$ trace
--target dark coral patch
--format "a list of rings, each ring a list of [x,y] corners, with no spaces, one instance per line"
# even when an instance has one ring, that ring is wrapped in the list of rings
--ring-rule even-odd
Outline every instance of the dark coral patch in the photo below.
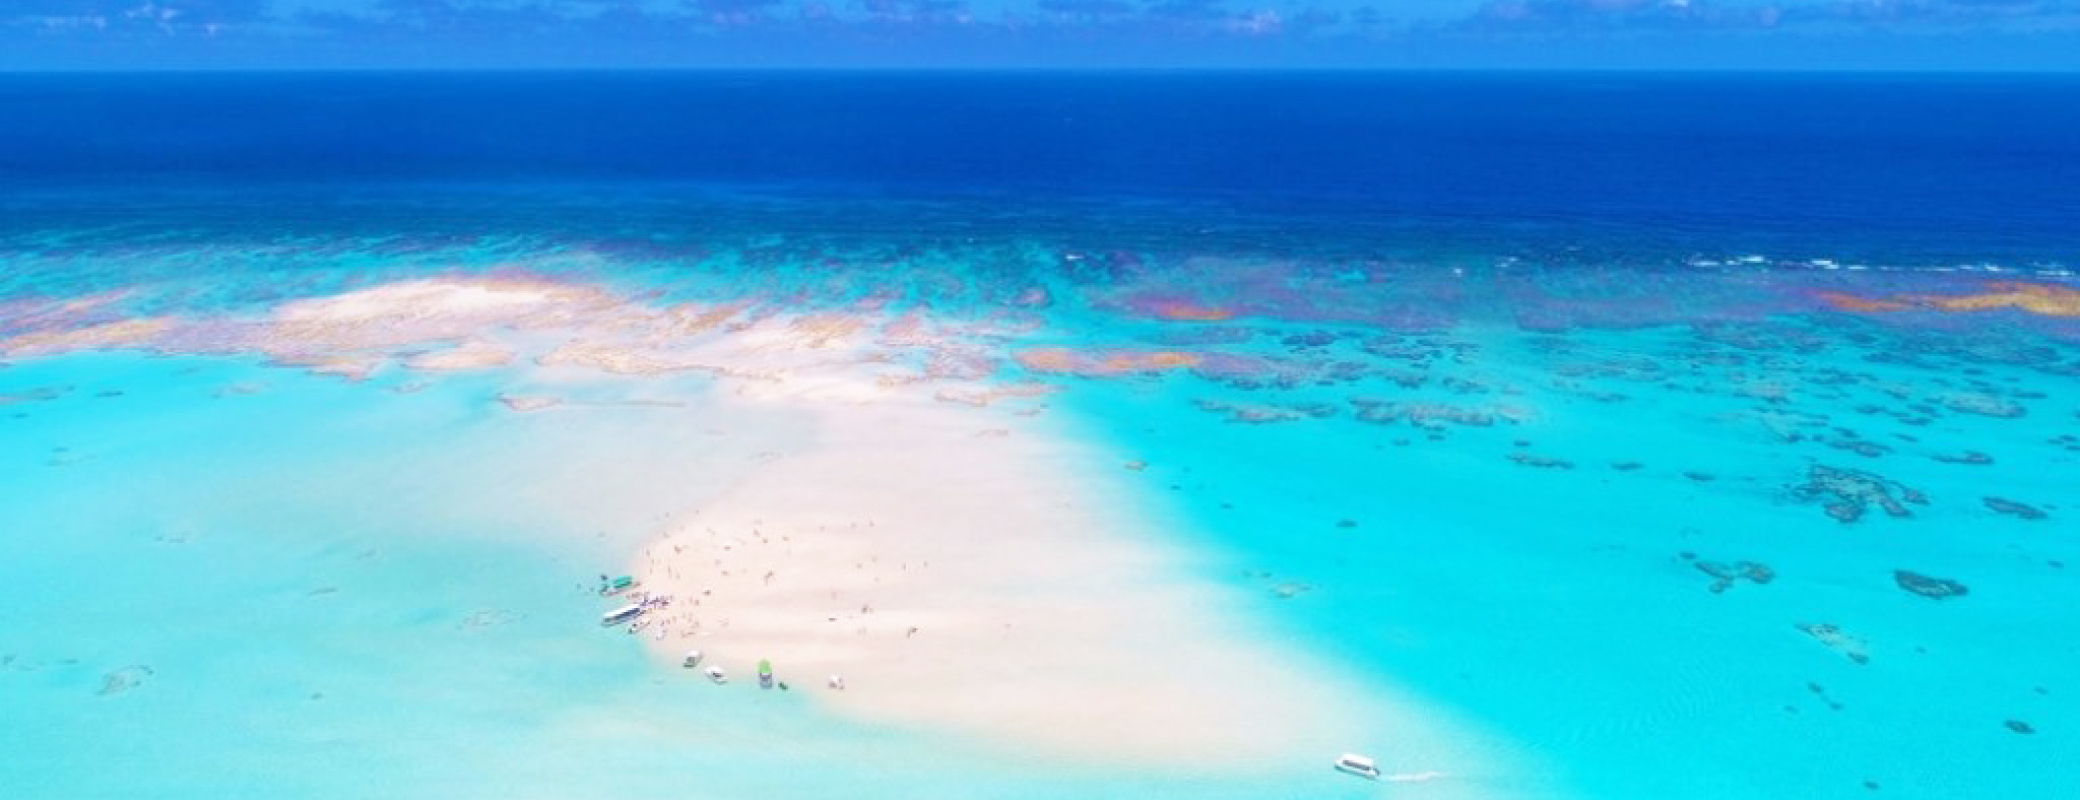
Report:
[[[1924,575],[1907,570],[1895,570],[1894,575],[1896,584],[1902,589],[1921,596],[1936,599],[1964,596],[1970,591],[1961,581]]]
[[[1467,407],[1442,403],[1389,401],[1363,398],[1354,398],[1349,401],[1356,409],[1354,416],[1359,421],[1377,424],[1388,424],[1402,422],[1433,431],[1442,430],[1446,424],[1476,427],[1489,427],[1500,421],[1515,423],[1525,415],[1522,411],[1506,407]]]
[[[1984,393],[1961,393],[1942,398],[1943,404],[1952,411],[2004,419],[2019,418],[2025,416],[2026,410],[2020,405],[2001,397]]]
[[[60,387],[40,387],[9,394],[0,394],[0,405],[53,400],[62,397],[73,389],[70,385]]]
[[[2048,516],[2045,512],[2028,504],[1997,497],[1987,497],[1982,500],[1986,506],[1993,511],[2027,520],[2042,520]]]
[[[1773,568],[1760,562],[1740,561],[1729,564],[1715,561],[1699,561],[1694,564],[1698,569],[1715,579],[1708,589],[1714,593],[1721,593],[1730,588],[1738,581],[1745,580],[1761,585],[1770,583],[1776,577]]]
[[[1278,404],[1258,403],[1237,403],[1215,400],[1202,399],[1193,401],[1196,407],[1207,412],[1223,415],[1228,422],[1250,424],[1264,424],[1324,418],[1334,416],[1337,410],[1334,406],[1321,403]]]
[[[1906,504],[1926,505],[1928,501],[1923,493],[1877,474],[1858,470],[1830,467],[1815,464],[1809,470],[1807,483],[1793,487],[1794,494],[1802,499],[1821,502],[1829,516],[1846,523],[1860,519],[1870,506],[1877,506],[1890,516],[1900,518],[1912,516]]]
[[[1305,349],[1326,347],[1335,343],[1339,337],[1335,333],[1324,331],[1312,331],[1314,332],[1297,333],[1284,337],[1280,342],[1287,347],[1294,349]]]
[[[1519,452],[1511,454],[1508,458],[1513,462],[1527,467],[1553,469],[1573,469],[1573,463],[1564,459]]]

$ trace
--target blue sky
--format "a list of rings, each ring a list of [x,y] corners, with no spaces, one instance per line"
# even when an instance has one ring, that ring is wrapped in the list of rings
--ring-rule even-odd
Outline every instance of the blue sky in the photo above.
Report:
[[[1485,68],[2080,70],[2080,0],[0,0],[0,69],[751,67],[1330,67]]]

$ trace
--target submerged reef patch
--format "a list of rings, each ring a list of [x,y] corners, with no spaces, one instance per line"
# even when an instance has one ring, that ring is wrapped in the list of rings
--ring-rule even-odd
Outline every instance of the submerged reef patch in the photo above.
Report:
[[[1351,398],[1348,402],[1356,409],[1353,417],[1359,421],[1376,424],[1390,424],[1404,422],[1417,427],[1435,431],[1444,429],[1447,424],[1472,427],[1489,427],[1499,422],[1518,424],[1529,416],[1528,412],[1515,407],[1503,406],[1461,406],[1438,402],[1396,401],[1367,398]]]
[[[1964,596],[1969,592],[1968,587],[1960,581],[1930,576],[1903,569],[1894,571],[1894,578],[1897,585],[1907,591],[1925,597],[1936,599]]]
[[[1845,632],[1837,625],[1830,623],[1800,623],[1796,627],[1815,640],[1847,657],[1852,662],[1861,665],[1868,664],[1870,660],[1866,643],[1863,639]]]
[[[1733,586],[1737,581],[1745,580],[1758,585],[1766,585],[1775,579],[1774,569],[1765,563],[1744,560],[1730,563],[1700,560],[1695,562],[1696,568],[1714,578],[1708,589],[1714,594],[1722,593]]]
[[[1836,292],[1816,292],[1815,297],[1830,306],[1840,310],[1860,312],[1893,312],[1914,309],[1966,312],[2011,308],[2045,316],[2064,317],[2080,317],[2080,289],[2054,284],[2017,281],[1989,281],[1977,292],[1952,295],[1902,294],[1889,297],[1865,297]]]
[[[1239,403],[1207,399],[1193,400],[1193,405],[1201,410],[1224,416],[1228,422],[1252,424],[1264,424],[1326,418],[1334,416],[1337,412],[1336,406],[1324,403],[1272,404],[1266,403]]]
[[[1571,461],[1555,457],[1543,456],[1525,452],[1518,452],[1508,455],[1509,460],[1520,465],[1534,468],[1571,470],[1575,466]]]
[[[0,394],[0,406],[22,403],[47,401],[57,399],[67,394],[72,390],[72,386],[60,386],[58,387],[40,387],[10,394]]]
[[[1983,498],[1984,504],[1993,511],[2027,520],[2041,520],[2047,518],[2047,513],[2033,506],[2023,503],[1998,497],[1990,497]]]
[[[117,695],[138,687],[154,674],[153,668],[147,665],[131,665],[104,674],[102,686],[96,695],[105,697]]]
[[[1160,373],[1168,370],[1194,367],[1201,363],[1201,356],[1192,353],[1168,350],[1148,351],[1124,349],[1086,350],[1054,347],[1025,350],[1016,355],[1017,362],[1029,371],[1048,373],[1066,373],[1086,377],[1114,377],[1128,375]]]
[[[1960,392],[1939,398],[1945,407],[1955,412],[2006,419],[2013,419],[2025,416],[2027,410],[2018,403],[1985,392]]]
[[[1815,464],[1809,468],[1807,482],[1794,487],[1794,494],[1802,499],[1821,502],[1828,515],[1843,523],[1854,522],[1862,518],[1870,506],[1878,506],[1890,517],[1901,518],[1913,516],[1906,504],[1927,505],[1927,497],[1920,491],[1871,472]]]

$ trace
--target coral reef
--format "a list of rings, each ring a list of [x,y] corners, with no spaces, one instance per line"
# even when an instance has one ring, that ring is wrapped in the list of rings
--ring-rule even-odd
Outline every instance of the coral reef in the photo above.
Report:
[[[1869,663],[1868,649],[1865,642],[1859,637],[1847,633],[1833,623],[1800,623],[1796,627],[1801,631],[1826,646],[1839,652],[1853,662],[1860,665]]]
[[[2023,406],[2006,399],[1988,393],[1978,392],[1965,392],[1947,395],[1939,399],[1944,406],[1955,412],[2007,419],[2019,418],[2025,416],[2026,410]]]
[[[1333,417],[1338,412],[1334,406],[1323,403],[1274,404],[1262,403],[1237,403],[1206,399],[1193,400],[1193,405],[1201,410],[1225,416],[1228,422],[1252,424],[1264,424]]]
[[[1535,468],[1572,470],[1574,464],[1568,460],[1522,452],[1510,454],[1509,460],[1520,465]]]
[[[1923,493],[1892,480],[1870,472],[1815,464],[1809,468],[1807,483],[1793,487],[1794,494],[1805,500],[1822,502],[1828,515],[1844,523],[1858,521],[1873,504],[1890,516],[1900,518],[1912,516],[1907,504],[1926,505],[1928,501]]]
[[[1715,579],[1708,589],[1715,594],[1722,593],[1740,580],[1746,580],[1759,585],[1769,584],[1776,577],[1773,568],[1761,562],[1743,561],[1728,563],[1712,561],[1696,561],[1695,567]]]
[[[103,684],[97,695],[106,697],[123,693],[141,685],[155,673],[149,665],[133,665],[106,673],[103,677]]]
[[[1499,421],[1517,423],[1528,417],[1528,413],[1520,409],[1503,406],[1469,407],[1433,402],[1395,401],[1366,398],[1353,398],[1348,401],[1356,408],[1354,418],[1360,421],[1377,424],[1404,422],[1420,428],[1442,431],[1446,425],[1489,427]]]
[[[1088,377],[1103,377],[1155,373],[1173,369],[1194,367],[1201,363],[1201,357],[1195,354],[1177,351],[1148,351],[1117,349],[1093,351],[1081,351],[1064,348],[1037,348],[1019,352],[1015,357],[1020,365],[1033,372],[1065,373]]]
[[[1939,600],[1968,594],[1969,588],[1961,582],[1952,579],[1933,577],[1906,570],[1895,570],[1894,577],[1896,584],[1902,589],[1921,596]]]
[[[1984,504],[1990,509],[1998,513],[2014,516],[2027,520],[2042,520],[2048,516],[2045,512],[2033,506],[2023,503],[1998,497],[1983,497]]]

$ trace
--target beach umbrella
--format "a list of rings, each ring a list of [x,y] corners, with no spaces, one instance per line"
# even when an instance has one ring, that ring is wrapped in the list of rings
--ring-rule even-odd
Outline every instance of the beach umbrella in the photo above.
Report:
[[[759,673],[762,675],[770,675],[773,671],[771,663],[769,659],[762,659],[759,664]]]

